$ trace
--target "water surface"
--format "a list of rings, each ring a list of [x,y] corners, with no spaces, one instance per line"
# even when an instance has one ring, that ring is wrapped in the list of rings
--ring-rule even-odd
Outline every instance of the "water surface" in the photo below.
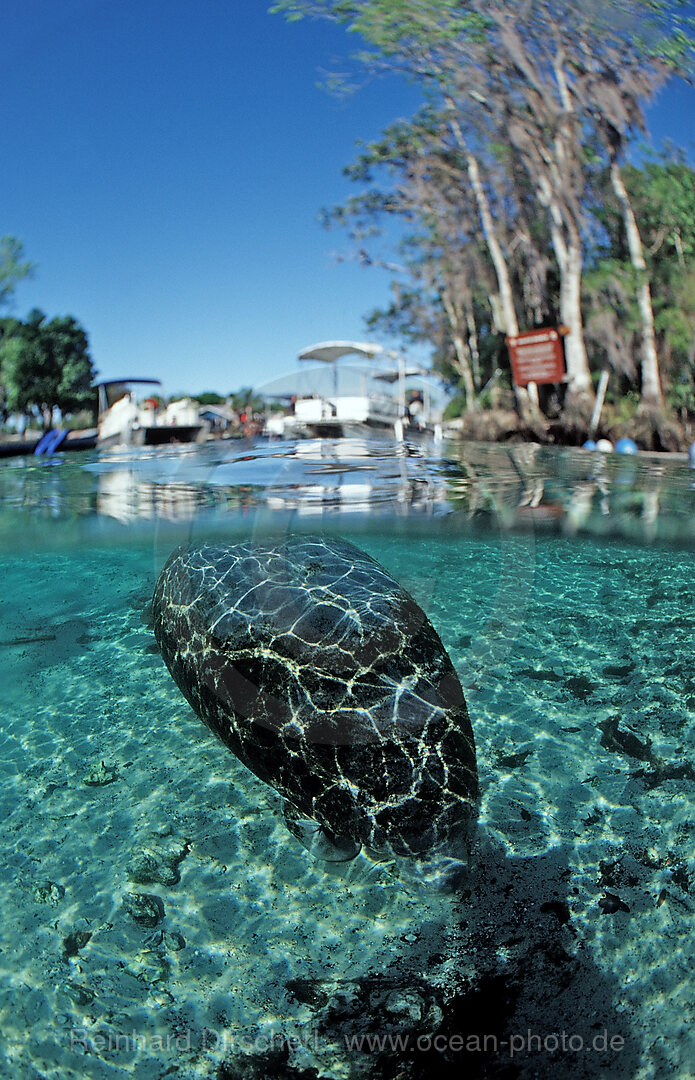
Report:
[[[523,447],[335,443],[247,444],[5,462],[0,467],[0,543],[3,553],[0,746],[3,889],[0,899],[0,1059],[3,1075],[25,1078],[263,1075],[382,1076],[545,1076],[686,1077],[694,1074],[692,916],[695,677],[693,673],[695,473],[678,462]],[[278,798],[218,744],[192,713],[162,664],[143,613],[160,568],[174,545],[212,537],[233,541],[299,531],[344,535],[382,563],[417,598],[438,631],[461,677],[474,728],[482,790],[480,824],[468,874],[454,895],[438,893],[426,879],[364,858],[333,866],[314,861],[283,825]]]

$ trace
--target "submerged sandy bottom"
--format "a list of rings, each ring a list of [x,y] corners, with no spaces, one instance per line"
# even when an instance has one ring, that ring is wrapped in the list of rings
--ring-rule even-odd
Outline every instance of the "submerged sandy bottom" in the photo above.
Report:
[[[693,896],[694,559],[691,553],[555,540],[429,540],[370,535],[356,541],[408,587],[429,614],[460,673],[475,730],[482,787],[481,823],[469,874],[452,897],[439,895],[426,881],[364,860],[328,867],[313,860],[285,829],[276,794],[254,778],[201,726],[165,671],[142,616],[162,554],[126,548],[8,558],[3,581],[0,674],[4,686],[0,741],[3,888],[0,894],[0,1073],[17,1078],[213,1077],[218,1076],[424,1076],[428,1067],[446,1076],[550,1076],[559,1067],[572,1076],[687,1077],[695,1071]]]

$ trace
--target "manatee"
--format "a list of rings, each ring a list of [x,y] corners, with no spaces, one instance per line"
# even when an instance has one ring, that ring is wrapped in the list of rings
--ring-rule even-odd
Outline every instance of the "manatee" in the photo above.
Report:
[[[349,542],[335,538],[296,536],[277,541],[248,541],[231,546],[211,544],[174,550],[157,581],[152,604],[153,631],[170,674],[197,715],[256,776],[270,785],[285,799],[287,825],[297,833],[303,824],[315,827],[345,859],[363,847],[376,858],[444,856],[463,859],[477,814],[478,784],[474,740],[461,684],[438,635],[419,605],[380,564]]]

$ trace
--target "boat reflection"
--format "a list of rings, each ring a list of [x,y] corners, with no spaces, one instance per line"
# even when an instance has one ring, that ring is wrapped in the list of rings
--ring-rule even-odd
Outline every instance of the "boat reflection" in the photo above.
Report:
[[[418,517],[451,515],[475,527],[540,533],[618,535],[642,542],[663,539],[692,540],[695,528],[695,474],[685,466],[664,456],[640,459],[575,450],[560,450],[528,444],[505,447],[492,444],[441,445],[437,443],[397,444],[390,440],[341,438],[304,440],[286,444],[251,443],[219,455],[198,451],[110,465],[97,479],[97,512],[127,522],[137,518],[187,521],[203,513],[221,514],[253,508],[289,512],[306,519],[316,515],[385,514]]]
[[[189,522],[203,517],[220,523],[259,510],[308,520],[318,517],[399,516],[413,521],[447,517],[454,526],[469,530],[534,531],[538,534],[618,536],[643,542],[668,541],[691,544],[695,538],[695,472],[673,456],[659,455],[634,457],[532,445],[458,444],[430,441],[397,443],[392,439],[333,438],[278,443],[245,441],[80,456],[74,460],[43,462],[33,459],[12,459],[0,466],[0,500],[25,528],[29,521],[70,522],[78,534],[85,518],[122,522]]]
[[[305,440],[278,448],[265,443],[243,447],[243,453],[161,456],[91,464],[97,482],[96,511],[125,523],[138,519],[190,520],[203,512],[222,512],[242,508],[262,507],[275,511],[292,511],[304,515],[329,512],[368,513],[380,510],[424,514],[449,513],[449,481],[432,468],[421,447],[352,438]]]

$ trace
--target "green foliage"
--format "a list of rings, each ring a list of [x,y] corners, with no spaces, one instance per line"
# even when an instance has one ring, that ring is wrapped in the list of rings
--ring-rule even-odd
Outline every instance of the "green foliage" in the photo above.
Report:
[[[684,274],[681,280],[672,284],[669,296],[665,291],[656,295],[656,305],[655,327],[663,343],[663,350],[677,366],[687,362],[695,343],[695,267]]]
[[[215,392],[209,391],[211,392],[204,392],[194,397],[193,400],[195,400],[201,405],[220,405],[225,403],[226,399],[221,395]]]
[[[30,413],[37,409],[43,416],[45,426],[50,425],[53,409],[57,407],[65,414],[93,405],[94,372],[86,332],[72,316],[54,318],[48,323],[43,312],[34,308],[25,322],[4,319],[2,338],[0,342],[0,365],[5,396],[5,409],[9,412]]]
[[[672,260],[682,266],[695,257],[695,171],[686,163],[682,151],[672,151],[650,161],[640,169],[630,165],[623,169],[624,179],[638,218],[640,229],[650,251],[653,266],[657,268],[660,262]]]
[[[469,35],[475,40],[481,40],[489,21],[484,15],[475,11],[466,11],[459,0],[351,0],[281,0],[270,9],[272,13],[283,14],[288,21],[297,21],[308,15],[326,17],[346,27],[349,32],[358,34],[368,43],[388,56],[412,46],[420,46],[425,42],[432,48],[443,45],[464,35]]]
[[[443,413],[443,420],[447,421],[455,419],[465,414],[467,405],[465,394],[459,392],[449,399]]]
[[[625,181],[628,188],[645,246],[651,287],[658,344],[668,400],[675,400],[669,387],[688,386],[695,351],[695,170],[686,163],[682,153],[669,148],[657,158],[650,160],[640,169],[630,166],[624,170]]]
[[[632,420],[636,416],[640,402],[639,394],[635,390],[630,390],[625,393],[616,397],[613,402],[615,409],[615,417],[618,422],[626,422]]]
[[[251,387],[244,387],[229,396],[229,400],[232,407],[236,412],[252,415],[255,413],[263,413],[265,406],[265,402],[262,396],[258,395]]]
[[[32,273],[33,267],[31,263],[25,259],[22,242],[11,236],[7,235],[0,238],[0,307],[6,305],[11,298],[18,282]]]
[[[695,418],[695,368],[692,373],[689,381],[684,380],[670,387],[667,393],[667,398],[671,407],[678,413],[684,413],[691,418]]]
[[[686,162],[682,152],[668,146],[662,153],[648,157],[641,167],[626,165],[621,170],[642,240],[650,288],[663,390],[668,403],[675,407],[688,398],[689,375],[695,347],[695,171]],[[592,215],[598,227],[583,280],[587,338],[598,366],[607,362],[624,378],[616,384],[624,389],[638,384],[640,315],[637,303],[637,288],[643,277],[630,264],[622,219],[612,195],[607,174],[597,175]]]
[[[493,6],[477,0],[279,0],[272,10],[292,20],[308,17],[329,19],[361,37],[370,50],[360,58],[372,71],[397,70],[418,81],[427,104],[411,121],[400,121],[363,149],[346,173],[363,191],[326,215],[326,222],[348,227],[361,263],[389,268],[394,277],[394,303],[369,317],[369,325],[403,341],[430,343],[435,368],[454,386],[464,374],[477,393],[499,364],[501,300],[508,280],[514,293],[512,306],[522,328],[565,320],[567,265],[562,249],[573,236],[584,249],[583,314],[589,355],[596,371],[608,362],[618,374],[613,384],[637,393],[643,341],[648,330],[642,270],[624,194],[610,184],[633,136],[645,128],[644,108],[672,74],[686,77],[693,64],[695,23],[684,0],[607,0],[600,4],[578,5],[570,0],[501,0]],[[695,174],[679,156],[621,170],[645,247],[663,375],[687,397],[695,336]],[[473,159],[480,184],[469,169]],[[397,250],[397,264],[385,249]],[[489,212],[482,210],[481,189]]]

